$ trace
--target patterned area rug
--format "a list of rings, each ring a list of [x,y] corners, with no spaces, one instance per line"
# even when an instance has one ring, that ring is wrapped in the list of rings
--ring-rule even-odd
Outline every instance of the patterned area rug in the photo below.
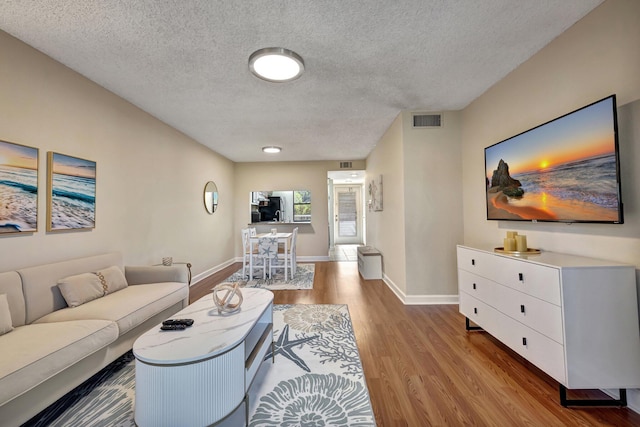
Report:
[[[274,351],[268,353],[256,377],[249,396],[250,427],[305,426],[349,426],[368,427],[376,425],[348,310],[346,305],[297,305],[274,305]],[[113,426],[134,427],[135,365],[130,352],[24,425],[26,426]]]
[[[242,277],[242,269],[240,269],[232,275],[225,279],[224,282],[242,282],[244,287],[258,288],[262,288],[270,290],[299,290],[312,289],[313,285],[315,269],[315,264],[302,264],[298,263],[295,276],[286,281],[284,279],[284,272],[281,270],[275,270],[271,278],[264,280],[260,277],[250,281],[247,281],[248,277]]]

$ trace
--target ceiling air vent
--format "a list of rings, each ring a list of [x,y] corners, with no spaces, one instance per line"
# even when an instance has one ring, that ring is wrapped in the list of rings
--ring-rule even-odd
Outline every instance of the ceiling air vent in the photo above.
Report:
[[[442,126],[442,114],[413,114],[413,128],[437,128]]]
[[[340,162],[340,169],[351,169],[352,167],[352,162],[350,161],[343,161],[345,162]]]

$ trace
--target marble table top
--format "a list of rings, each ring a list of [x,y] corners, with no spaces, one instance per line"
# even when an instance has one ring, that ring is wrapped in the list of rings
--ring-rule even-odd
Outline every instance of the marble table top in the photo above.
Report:
[[[159,324],[139,337],[134,343],[133,352],[136,358],[143,362],[155,364],[171,365],[196,362],[213,357],[231,349],[243,341],[257,321],[273,301],[273,293],[269,290],[250,288],[241,288],[244,300],[238,312],[219,314],[213,302],[212,294],[207,295],[196,301],[170,318],[177,319],[194,318],[194,324],[184,330],[176,331],[162,331]]]

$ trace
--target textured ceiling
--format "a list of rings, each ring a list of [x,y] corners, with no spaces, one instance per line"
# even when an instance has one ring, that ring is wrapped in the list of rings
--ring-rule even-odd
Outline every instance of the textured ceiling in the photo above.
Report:
[[[198,0],[99,0],[0,0],[0,28],[80,73],[233,161],[353,160],[365,158],[401,110],[440,111],[461,109],[598,5],[603,0],[454,0],[350,1],[242,0],[228,1]],[[248,72],[247,59],[252,52],[263,47],[286,47],[303,56],[307,70],[300,79],[287,83],[270,83],[255,78]],[[280,145],[284,151],[275,157],[261,153],[261,146]]]

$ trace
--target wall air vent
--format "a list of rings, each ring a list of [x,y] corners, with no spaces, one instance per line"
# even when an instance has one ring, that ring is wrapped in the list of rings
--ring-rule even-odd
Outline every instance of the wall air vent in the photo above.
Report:
[[[437,128],[442,127],[442,114],[413,114],[413,128]]]
[[[340,162],[340,169],[351,169],[352,167],[352,162],[350,161],[343,161],[345,162]]]

